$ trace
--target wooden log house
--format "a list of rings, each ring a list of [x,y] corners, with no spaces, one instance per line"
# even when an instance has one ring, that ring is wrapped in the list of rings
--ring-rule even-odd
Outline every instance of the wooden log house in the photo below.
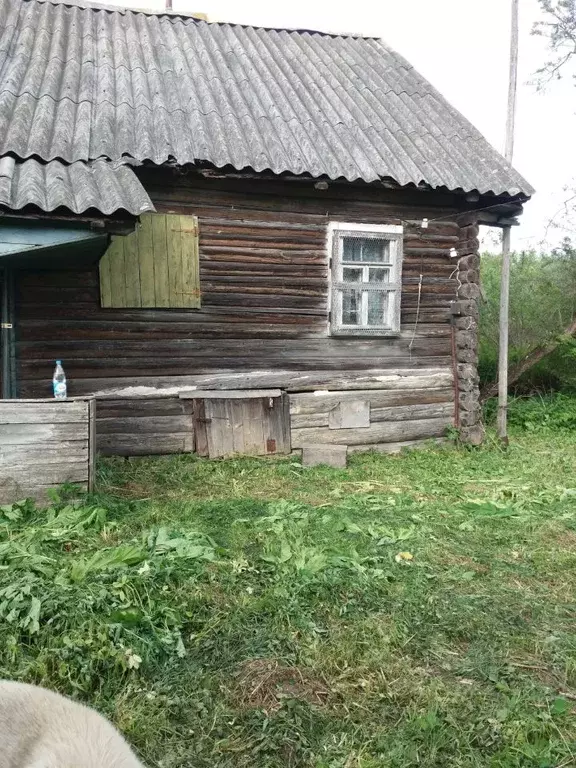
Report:
[[[390,449],[444,436],[449,426],[460,428],[463,438],[478,443],[482,436],[478,396],[477,335],[479,284],[478,227],[513,224],[534,190],[454,108],[400,56],[379,39],[299,30],[277,30],[208,22],[184,15],[127,10],[57,0],[4,0],[0,8],[0,258],[2,281],[2,397],[37,398],[49,396],[54,359],[63,359],[71,396],[96,396],[97,448],[104,454],[153,454],[195,451],[215,457],[232,453],[284,453],[311,444],[347,445],[349,450]]]

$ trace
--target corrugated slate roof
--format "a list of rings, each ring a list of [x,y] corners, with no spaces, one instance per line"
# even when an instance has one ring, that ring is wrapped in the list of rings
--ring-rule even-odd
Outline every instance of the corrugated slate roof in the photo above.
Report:
[[[113,11],[48,0],[3,0],[0,10],[0,152],[71,163],[105,157],[116,161],[126,155],[139,161],[188,163],[201,162],[234,168],[370,181],[390,177],[401,185],[425,183],[433,187],[531,195],[532,188],[457,110],[452,106],[400,56],[379,39],[252,27],[122,9]]]
[[[153,211],[154,207],[144,188],[132,170],[125,165],[99,160],[88,163],[77,162],[67,165],[55,160],[47,163],[41,163],[34,159],[18,162],[12,157],[2,157],[0,161],[0,204],[15,210],[21,209],[28,205],[34,205],[47,212],[64,207],[77,214],[83,213],[90,209],[96,209],[107,215],[123,209],[133,215],[137,216],[147,211]]]

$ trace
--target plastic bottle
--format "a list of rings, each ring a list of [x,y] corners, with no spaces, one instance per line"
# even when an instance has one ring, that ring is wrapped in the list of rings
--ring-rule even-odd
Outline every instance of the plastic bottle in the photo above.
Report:
[[[67,386],[65,373],[60,360],[57,359],[53,377],[53,391],[55,399],[65,399],[67,396]]]

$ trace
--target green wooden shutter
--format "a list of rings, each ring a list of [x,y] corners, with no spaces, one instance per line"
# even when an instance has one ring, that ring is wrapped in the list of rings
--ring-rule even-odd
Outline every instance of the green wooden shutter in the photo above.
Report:
[[[100,285],[101,307],[108,308],[200,308],[199,252],[198,247],[198,221],[196,216],[169,214],[143,214],[134,233],[126,236],[113,236],[111,244],[100,261]]]

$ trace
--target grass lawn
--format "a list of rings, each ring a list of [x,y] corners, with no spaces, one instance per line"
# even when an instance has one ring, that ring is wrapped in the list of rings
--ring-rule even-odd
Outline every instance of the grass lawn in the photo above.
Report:
[[[543,430],[517,432],[506,454],[491,440],[484,449],[438,448],[389,457],[369,454],[353,457],[347,470],[303,469],[296,459],[211,462],[190,456],[101,462],[99,493],[74,506],[59,500],[46,512],[23,503],[0,510],[0,676],[41,683],[95,705],[122,729],[148,766],[233,767],[397,768],[425,766],[555,767],[576,765],[576,432]]]

